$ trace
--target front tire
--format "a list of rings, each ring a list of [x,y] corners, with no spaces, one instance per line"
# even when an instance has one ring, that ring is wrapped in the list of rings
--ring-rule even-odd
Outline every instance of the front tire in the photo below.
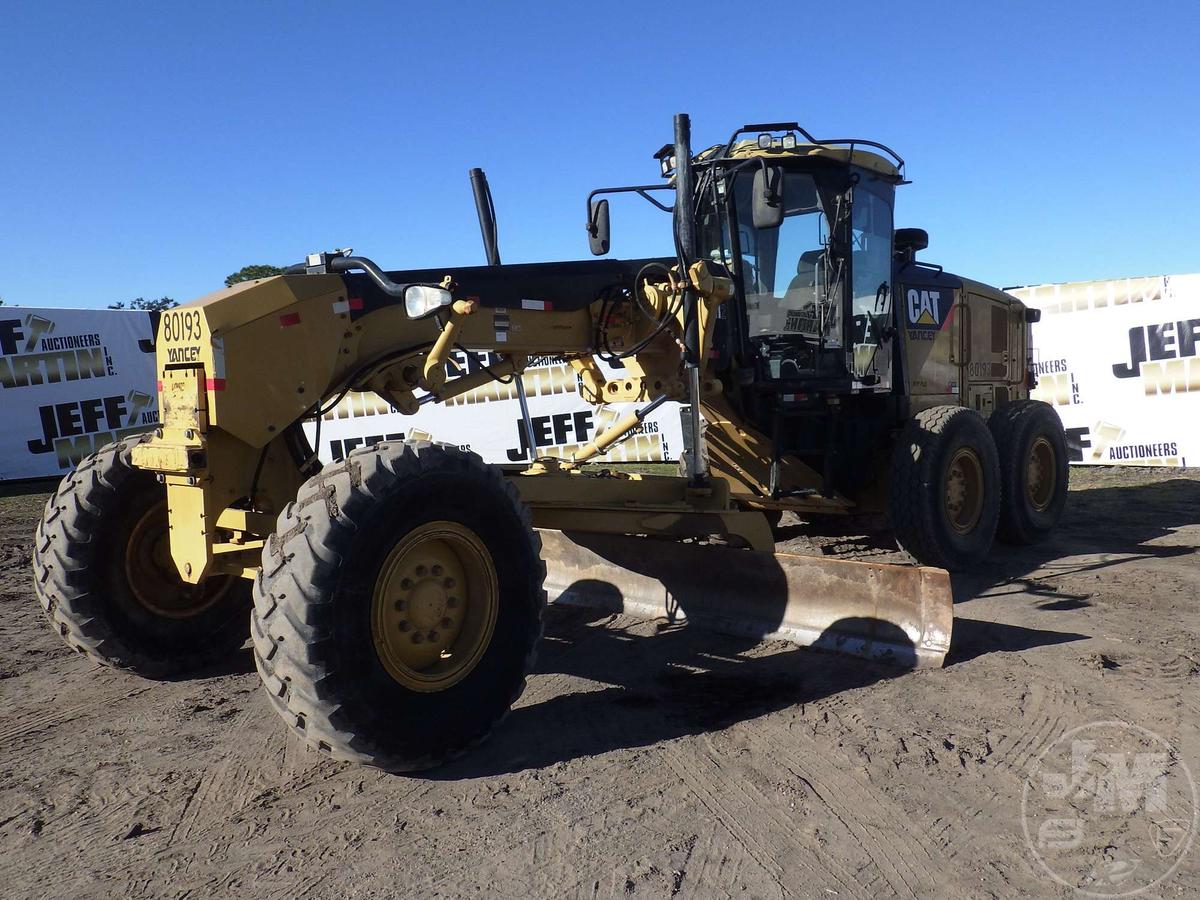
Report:
[[[477,456],[452,447],[426,443],[383,443],[356,451],[308,481],[285,510],[264,549],[263,568],[255,586],[252,631],[259,674],[278,713],[311,746],[336,758],[396,772],[432,768],[480,743],[520,696],[541,635],[545,597],[539,539],[513,485]]]
[[[991,549],[997,526],[1000,502],[999,467],[994,440],[981,417],[968,408],[940,406],[918,412],[906,425],[893,451],[889,505],[890,517],[899,545],[921,564],[960,571],[981,561]]]
[[[1069,462],[1064,428],[1058,415],[1049,404],[1034,400],[1018,400],[998,409],[991,415],[988,424],[996,444],[999,458],[1002,496],[997,537],[1006,543],[1020,545],[1033,544],[1044,540],[1058,523],[1066,503],[1069,478]]]
[[[36,532],[33,564],[36,593],[48,621],[70,647],[100,663],[150,678],[167,678],[195,671],[225,660],[246,642],[250,582],[231,576],[212,576],[198,585],[186,584],[179,576],[170,557],[165,487],[157,482],[153,473],[132,466],[131,449],[146,438],[138,437],[111,444],[83,460],[62,482],[47,503]]]

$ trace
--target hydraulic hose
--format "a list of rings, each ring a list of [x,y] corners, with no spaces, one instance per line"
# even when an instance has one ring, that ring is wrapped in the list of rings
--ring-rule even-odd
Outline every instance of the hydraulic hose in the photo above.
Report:
[[[393,282],[373,261],[364,257],[346,256],[336,256],[328,259],[325,264],[327,271],[335,273],[342,273],[356,269],[365,272],[386,295],[402,300],[405,292],[410,285]],[[283,268],[284,275],[306,274],[310,268],[305,262]]]

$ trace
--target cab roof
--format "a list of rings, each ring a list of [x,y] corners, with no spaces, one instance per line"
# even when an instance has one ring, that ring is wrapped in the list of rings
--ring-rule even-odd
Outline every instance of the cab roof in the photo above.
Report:
[[[792,149],[777,147],[766,149],[760,147],[756,141],[747,139],[736,142],[728,156],[732,158],[748,158],[757,157],[776,158],[819,158],[831,160],[844,165],[853,164],[893,180],[900,181],[904,178],[898,169],[891,161],[876,153],[850,145],[842,146],[827,144],[799,143]],[[720,144],[707,149],[697,155],[697,162],[708,161],[723,153],[726,145]]]

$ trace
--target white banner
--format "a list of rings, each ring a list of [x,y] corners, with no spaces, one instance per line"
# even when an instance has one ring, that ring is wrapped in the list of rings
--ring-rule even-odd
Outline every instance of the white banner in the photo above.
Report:
[[[115,310],[76,310],[0,307],[0,474],[0,481],[61,475],[94,450],[125,435],[154,428],[158,419],[151,317],[147,312]]]
[[[1032,326],[1038,386],[1032,396],[1056,406],[1066,428],[1073,462],[1087,464],[1200,466],[1200,274],[1023,287],[1008,291],[1042,312],[1042,321]]]
[[[422,439],[454,444],[474,451],[489,463],[517,463],[530,461],[515,383],[492,382],[443,404],[427,404],[411,417],[394,411],[389,404],[373,394],[349,394],[323,417],[320,427],[318,454],[324,462],[340,459],[357,446],[399,439]],[[533,429],[537,456],[568,457],[636,404],[613,404],[595,408],[580,397],[575,373],[563,359],[555,357],[532,358],[523,378]],[[678,404],[668,403],[656,410],[627,438],[597,460],[612,462],[658,462],[679,459],[682,443]],[[452,355],[459,372],[475,372],[484,354],[471,357],[457,350]],[[310,442],[318,442],[316,423],[304,426]],[[487,365],[496,362],[495,357],[487,357]]]
[[[1033,396],[1054,404],[1065,424],[1074,463],[1197,466],[1200,454],[1200,274],[1016,288],[1009,291],[1044,313],[1033,329],[1034,357],[1040,381]],[[151,315],[138,311],[0,308],[0,480],[60,475],[92,450],[125,435],[153,427],[158,420]],[[395,439],[429,439],[465,446],[493,463],[518,463],[530,460],[514,383],[492,382],[444,405],[428,404],[414,416],[402,416],[374,394],[348,394],[322,420],[305,426],[323,461],[339,459],[357,446]],[[532,360],[524,376],[538,456],[569,456],[633,405],[591,406],[580,397],[575,373],[563,359],[546,357]],[[656,410],[631,437],[613,447],[603,460],[613,462],[658,462],[678,459],[682,449],[679,404],[669,403]],[[457,371],[474,372],[482,358],[455,352]]]

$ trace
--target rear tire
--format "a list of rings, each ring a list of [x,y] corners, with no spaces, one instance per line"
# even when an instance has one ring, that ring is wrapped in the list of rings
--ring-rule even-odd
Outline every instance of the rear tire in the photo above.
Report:
[[[889,505],[890,517],[899,545],[921,564],[959,571],[981,561],[991,549],[999,516],[1000,494],[999,466],[995,444],[982,418],[974,412],[963,407],[941,406],[921,411],[907,423],[893,451]]]
[[[337,759],[372,765],[391,772],[432,768],[480,743],[519,697],[534,661],[546,601],[540,539],[532,528],[530,515],[511,483],[473,454],[439,444],[392,442],[358,450],[306,482],[285,510],[264,549],[262,571],[255,585],[252,630],[259,673],[276,710],[309,745]]]
[[[51,625],[69,646],[102,664],[154,679],[184,674],[225,660],[246,642],[250,582],[231,576],[213,576],[196,586],[183,583],[170,559],[167,532],[166,490],[151,472],[134,468],[130,459],[132,448],[146,438],[137,437],[109,445],[83,460],[62,482],[48,501],[36,532],[33,564],[36,594]]]
[[[1046,538],[1058,523],[1066,503],[1069,478],[1069,462],[1064,428],[1055,410],[1043,401],[1020,400],[1005,405],[991,415],[988,424],[997,447],[1001,476],[1001,504],[997,537],[1005,543],[1023,545],[1036,543]]]

